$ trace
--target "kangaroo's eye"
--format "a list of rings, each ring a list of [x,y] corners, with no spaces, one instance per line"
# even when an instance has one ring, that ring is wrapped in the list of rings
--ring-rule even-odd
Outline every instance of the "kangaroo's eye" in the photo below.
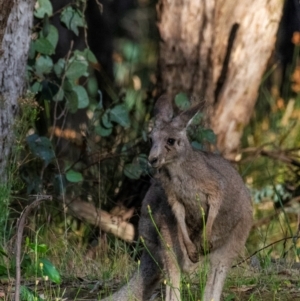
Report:
[[[176,140],[172,138],[168,138],[167,143],[167,144],[171,146],[174,145],[175,141]]]
[[[149,141],[152,146],[152,139],[153,138],[149,137]]]

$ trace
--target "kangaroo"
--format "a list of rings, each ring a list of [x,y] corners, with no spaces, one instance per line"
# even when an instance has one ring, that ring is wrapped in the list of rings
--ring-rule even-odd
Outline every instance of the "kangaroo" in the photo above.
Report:
[[[139,269],[134,274],[127,284],[114,294],[100,301],[149,301],[154,290],[158,287],[162,280],[166,280],[166,296],[165,300],[172,301],[180,301],[180,291],[179,291],[181,272],[189,273],[195,270],[198,265],[191,262],[187,254],[183,241],[181,232],[178,231],[177,222],[169,204],[164,191],[159,182],[154,180],[145,197],[142,204],[141,213],[138,230],[141,238],[145,246],[141,256]]]
[[[197,105],[173,118],[173,109],[171,101],[167,96],[161,96],[157,101],[154,109],[155,125],[150,135],[152,142],[152,147],[148,158],[149,162],[157,171],[156,177],[143,201],[139,226],[139,231],[144,240],[145,246],[141,259],[140,269],[134,275],[127,285],[110,297],[104,300],[124,301],[135,300],[147,301],[154,289],[163,277],[167,280],[166,293],[166,301],[180,301],[180,273],[193,271],[204,252],[209,257],[210,267],[204,293],[203,301],[219,301],[227,273],[233,261],[243,248],[252,225],[252,209],[250,196],[240,176],[230,163],[220,156],[214,154],[193,149],[186,134],[186,129],[194,116],[200,109],[202,105]],[[151,217],[148,210],[152,210]]]

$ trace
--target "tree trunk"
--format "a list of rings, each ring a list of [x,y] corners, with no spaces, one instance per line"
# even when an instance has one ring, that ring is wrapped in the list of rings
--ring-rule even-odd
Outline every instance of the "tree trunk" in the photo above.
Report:
[[[179,92],[185,92],[197,99],[204,97],[209,105],[209,116],[210,125],[217,135],[217,146],[223,155],[229,159],[234,160],[238,149],[243,129],[248,122],[254,107],[260,82],[275,43],[275,38],[281,15],[283,0],[256,0],[250,1],[242,0],[238,1],[226,0],[177,0],[173,1],[165,0],[160,0],[157,7],[158,13],[158,26],[161,38],[159,67],[160,71],[159,81],[161,90],[172,96]]]
[[[23,95],[25,84],[25,75],[32,23],[33,19],[33,11],[35,0],[28,0],[24,1],[18,0],[12,1],[0,0],[0,9],[1,13],[0,26],[0,151],[1,155],[0,162],[0,182],[5,185],[7,181],[7,167],[9,163],[9,156],[14,139],[13,128],[14,120],[18,111],[18,98]]]

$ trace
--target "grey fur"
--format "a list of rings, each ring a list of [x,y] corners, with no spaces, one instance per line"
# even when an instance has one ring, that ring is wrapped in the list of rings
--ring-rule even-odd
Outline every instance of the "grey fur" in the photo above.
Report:
[[[201,105],[195,106],[174,118],[171,101],[165,96],[158,98],[155,108],[155,125],[151,133],[152,145],[149,157],[150,164],[157,169],[156,181],[152,185],[143,201],[142,212],[139,225],[140,234],[144,239],[146,248],[142,255],[140,270],[136,272],[130,282],[108,300],[120,301],[139,300],[149,300],[150,295],[162,278],[167,279],[166,294],[166,301],[180,301],[180,271],[189,272],[195,269],[196,264],[204,254],[209,254],[210,268],[204,292],[204,301],[219,301],[227,273],[233,261],[243,249],[252,225],[252,208],[249,193],[238,173],[227,160],[215,154],[194,150],[188,140],[186,133],[186,127],[197,112],[201,109]],[[148,209],[150,205],[152,212],[151,216]]]

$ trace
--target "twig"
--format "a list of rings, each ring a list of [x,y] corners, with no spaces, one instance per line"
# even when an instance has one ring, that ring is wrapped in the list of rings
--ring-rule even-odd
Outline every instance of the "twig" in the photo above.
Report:
[[[47,200],[52,200],[52,196],[46,195],[42,195],[44,196],[39,196],[39,198],[26,207],[22,212],[17,225],[17,229],[16,248],[16,272],[15,293],[15,301],[19,301],[20,299],[20,290],[21,268],[21,251],[23,232],[26,219],[31,210],[39,205],[42,201]]]
[[[285,241],[289,239],[297,240],[300,237],[298,236],[288,236],[290,237],[286,237],[271,243],[265,246],[260,249],[257,250],[249,256],[239,262],[235,265],[232,266],[232,268],[238,267],[241,264],[245,262],[252,257],[263,250],[272,246],[280,242]]]
[[[257,155],[259,155],[273,159],[278,160],[282,162],[293,166],[300,167],[300,161],[297,160],[295,155],[293,155],[289,154],[293,152],[299,150],[299,148],[288,149],[284,150],[280,149],[276,150],[267,150],[263,148],[267,145],[265,145],[258,148],[247,148],[242,150],[242,152],[246,154],[248,153],[252,153],[256,156]]]
[[[287,164],[290,164],[295,166],[300,167],[300,162],[291,157],[290,157],[283,151],[271,151],[263,150],[260,152],[262,156],[270,157],[270,158],[274,159],[279,160]]]
[[[103,14],[103,5],[97,0],[96,1],[96,3],[98,6],[100,13]]]

